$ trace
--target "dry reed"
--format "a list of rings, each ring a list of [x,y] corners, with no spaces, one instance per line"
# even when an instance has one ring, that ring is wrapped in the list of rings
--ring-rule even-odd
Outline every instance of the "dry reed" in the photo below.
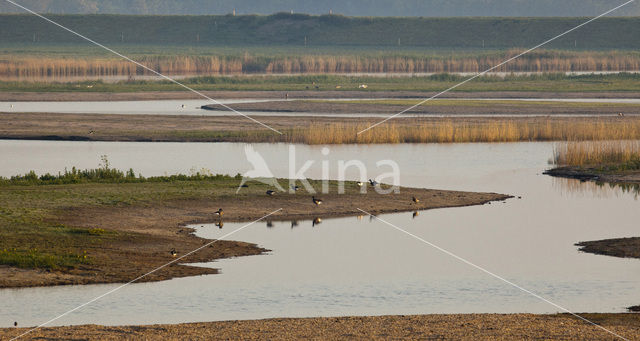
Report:
[[[454,143],[477,142],[559,141],[628,140],[640,139],[640,119],[630,118],[616,120],[581,120],[533,119],[529,120],[517,119],[500,119],[481,121],[475,121],[459,119],[449,119],[423,122],[417,120],[411,124],[406,122],[382,124],[361,134],[359,132],[371,126],[376,121],[356,123],[311,123],[307,129],[295,129],[290,136],[290,142],[313,144],[334,144],[357,143],[371,144],[384,143]]]
[[[241,56],[142,56],[134,59],[161,73],[174,74],[205,75],[247,73],[308,73],[312,74],[335,73],[428,73],[477,72],[487,69],[520,52],[512,49],[506,55],[445,57],[390,56],[320,55],[280,56],[255,58],[250,55]],[[9,77],[63,77],[86,76],[125,76],[150,75],[148,71],[122,60],[93,57],[80,58],[58,57],[25,57],[17,55],[6,55],[0,58],[0,76]],[[636,71],[640,70],[640,55],[617,52],[568,52],[543,51],[515,60],[495,70],[499,72],[545,72]]]
[[[587,141],[559,143],[554,150],[554,164],[561,166],[578,166],[611,165],[624,164],[632,162],[640,163],[640,141],[619,140],[617,141]]]

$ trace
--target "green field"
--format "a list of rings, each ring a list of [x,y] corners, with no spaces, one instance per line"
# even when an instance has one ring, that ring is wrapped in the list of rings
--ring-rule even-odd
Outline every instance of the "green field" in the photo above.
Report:
[[[361,76],[317,75],[283,76],[226,76],[189,78],[180,81],[196,90],[285,91],[310,90],[353,91],[421,91],[428,92],[444,90],[464,80],[463,76],[442,74],[433,76],[411,77],[383,77]],[[640,91],[640,74],[623,73],[612,75],[582,75],[572,76],[560,74],[547,74],[523,76],[515,75],[505,77],[489,76],[480,77],[455,89],[455,91],[474,92],[509,91],[573,92],[636,91]],[[0,91],[76,92],[128,92],[151,91],[186,91],[181,87],[168,81],[125,81],[113,83],[98,81],[85,81],[81,82],[52,83],[48,82],[0,82]],[[368,89],[360,89],[359,84],[368,84]]]
[[[348,17],[337,15],[312,16],[303,14],[280,14],[276,15],[160,16],[90,15],[49,15],[50,18],[97,41],[108,44],[126,44],[212,46],[241,46],[246,45],[269,46],[382,46],[393,47],[401,46],[434,48],[497,49],[530,47],[542,42],[584,22],[586,18],[407,18],[381,17]],[[575,49],[636,49],[640,47],[639,17],[607,17],[594,22],[551,43],[548,48]],[[72,44],[87,45],[82,39],[33,15],[0,15],[0,41],[3,45],[13,43],[26,44]]]

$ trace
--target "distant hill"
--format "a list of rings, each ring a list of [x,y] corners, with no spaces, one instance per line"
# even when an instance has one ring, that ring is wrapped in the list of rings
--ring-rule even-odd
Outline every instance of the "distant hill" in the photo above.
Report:
[[[625,2],[624,0],[453,0],[272,0],[99,0],[16,0],[21,4],[36,11],[44,13],[77,14],[109,14],[178,15],[187,14],[191,15],[224,14],[230,13],[235,9],[238,14],[271,14],[279,12],[287,12],[317,14],[326,14],[330,12],[352,16],[412,16],[435,17],[470,16],[510,16],[529,17],[552,16],[594,16]],[[640,16],[640,2],[633,2],[615,13],[616,16]],[[0,1],[0,12],[9,13],[21,13],[20,9],[6,1]]]
[[[585,18],[431,18],[349,17],[334,15],[310,16],[310,15],[282,13],[268,16],[251,15],[243,16],[134,16],[112,15],[49,15],[52,19],[100,42],[112,44],[116,43],[158,45],[210,45],[217,46],[268,45],[301,46],[411,46],[433,48],[500,48],[531,47],[583,22]],[[640,18],[602,18],[551,43],[547,48],[619,49],[640,49]],[[79,38],[33,15],[18,15],[6,14],[0,16],[0,43],[52,44],[85,43]]]

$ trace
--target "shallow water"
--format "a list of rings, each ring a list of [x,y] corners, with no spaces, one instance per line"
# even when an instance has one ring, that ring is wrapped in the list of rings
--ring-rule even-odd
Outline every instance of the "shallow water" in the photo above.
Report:
[[[270,254],[217,261],[208,265],[222,269],[222,274],[131,285],[53,323],[57,325],[92,323],[117,325],[279,317],[432,313],[507,312],[553,313],[559,310],[378,221],[353,217],[324,220],[314,227],[310,221],[300,221],[292,229],[291,222],[256,223],[233,235],[229,239],[253,242],[272,250]],[[390,170],[375,166],[376,160],[395,159],[401,170],[401,185],[420,187],[499,192],[523,197],[502,203],[471,207],[423,211],[414,219],[411,213],[381,215],[383,219],[575,312],[622,312],[626,306],[640,303],[640,261],[580,253],[573,244],[584,240],[636,236],[640,212],[636,195],[619,188],[541,176],[554,149],[551,143],[514,143],[508,144],[378,145],[330,146],[328,156],[322,156],[322,146],[295,146],[297,169],[308,158],[317,162],[306,175],[311,178],[321,178],[320,160],[328,161],[329,175],[335,178],[338,160],[361,159],[369,168],[368,178]],[[96,167],[101,154],[107,154],[114,168],[131,168],[146,175],[168,174],[202,168],[233,174],[252,169],[244,157],[244,143],[128,143],[0,141],[0,156],[9,162],[0,163],[0,176],[29,171],[54,172],[65,166]],[[41,323],[118,285],[93,285],[61,287],[0,290],[0,326],[8,326],[16,319],[23,326]],[[255,150],[262,154],[275,176],[287,176],[288,144],[253,144]],[[221,230],[212,225],[197,225],[199,236],[216,238],[246,224],[226,223]],[[346,177],[356,179],[355,172]]]
[[[234,116],[239,114],[229,111],[215,111],[199,109],[204,105],[213,104],[213,101],[201,100],[152,100],[150,101],[98,101],[88,102],[84,101],[74,102],[0,102],[0,112],[43,113],[97,114],[146,115],[173,115],[196,116]],[[470,98],[466,100],[473,100],[530,101],[601,103],[634,104],[640,104],[640,99],[618,98],[581,98],[577,99],[565,98],[536,99],[526,98],[511,98],[507,99],[485,98]],[[329,117],[387,117],[392,113],[337,113],[289,112],[275,112],[243,111],[244,114],[252,116],[275,116],[312,117],[316,116]],[[491,115],[480,114],[450,115],[428,115],[432,117],[498,117],[511,116],[526,117],[549,116],[547,115],[529,114],[525,115],[514,113],[515,114]],[[232,104],[258,102],[281,101],[285,99],[226,99],[217,101],[233,108]],[[573,114],[569,115],[554,115],[556,116],[579,117],[593,117],[593,114]],[[355,100],[351,98],[327,98],[324,100],[335,101],[344,101]],[[404,114],[403,117],[424,117],[424,114]],[[414,98],[419,101],[425,98]]]

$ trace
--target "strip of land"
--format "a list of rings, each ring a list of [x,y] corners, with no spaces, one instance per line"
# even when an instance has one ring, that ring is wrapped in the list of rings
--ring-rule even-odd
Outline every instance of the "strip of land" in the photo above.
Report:
[[[114,340],[118,339],[143,340],[153,339],[174,340],[194,339],[221,340],[237,339],[252,340],[274,339],[283,340],[314,339],[342,339],[383,340],[394,339],[413,340],[417,339],[432,340],[620,340],[616,336],[567,314],[544,315],[522,314],[450,314],[448,315],[423,315],[358,317],[304,318],[280,318],[276,319],[138,326],[105,326],[95,325],[73,326],[38,329],[27,335],[31,338],[55,340],[71,337],[90,340]],[[631,340],[640,333],[640,321],[635,314],[583,314],[584,317],[603,327]],[[27,331],[24,327],[12,329],[0,329],[0,337],[11,338]]]
[[[505,200],[510,196],[493,193],[478,193],[404,188],[397,194],[382,195],[371,189],[364,195],[355,183],[346,183],[345,194],[338,194],[338,182],[330,182],[330,193],[322,196],[324,203],[317,207],[311,200],[312,195],[303,189],[294,194],[280,193],[270,197],[264,192],[272,187],[254,182],[236,194],[240,179],[228,177],[182,181],[177,179],[124,183],[95,182],[72,184],[3,184],[0,195],[0,264],[0,288],[77,284],[126,282],[174,259],[170,251],[174,249],[180,256],[211,241],[195,236],[186,224],[221,222],[220,217],[214,213],[220,208],[224,208],[224,221],[249,222],[280,209],[270,220],[296,220],[356,215],[361,215],[359,208],[375,214],[484,204],[496,200]],[[140,280],[156,281],[179,277],[216,273],[217,269],[189,266],[188,263],[211,261],[215,259],[259,254],[267,250],[253,244],[231,241],[218,241],[208,247]],[[413,203],[412,196],[421,199],[419,203]],[[311,184],[320,189],[319,181]],[[282,187],[289,188],[283,180]]]
[[[568,166],[564,167],[559,167],[545,171],[544,174],[556,177],[559,177],[577,179],[583,181],[591,181],[621,184],[633,185],[635,184],[640,185],[640,170],[609,171],[600,166]]]
[[[640,237],[634,237],[630,238],[622,238],[610,239],[595,241],[589,241],[577,243],[576,246],[580,246],[580,251],[591,253],[611,256],[623,258],[640,258]]]
[[[438,115],[445,115],[449,116],[460,115],[482,115],[486,116],[499,115],[517,116],[522,115],[603,115],[631,115],[640,114],[640,104],[593,103],[537,101],[467,100],[431,100],[411,109],[405,114]],[[234,109],[243,112],[280,112],[350,114],[362,113],[369,114],[386,114],[390,115],[402,112],[413,106],[419,104],[420,100],[333,101],[320,100],[308,101],[281,101],[242,103],[232,104]],[[214,111],[229,112],[228,108],[218,104],[210,104],[201,108]]]
[[[260,121],[285,133],[279,135],[235,114],[218,116],[174,115],[126,115],[92,114],[22,113],[0,113],[0,139],[96,141],[141,141],[184,142],[278,142],[320,144],[361,143],[429,143],[484,142],[553,141],[571,140],[640,139],[640,117],[633,116],[617,117],[460,117],[454,118],[432,117],[398,117],[361,135],[356,133],[376,123],[382,118],[347,117],[259,116]]]
[[[200,95],[188,91],[141,91],[121,92],[75,91],[44,92],[32,91],[16,91],[9,90],[0,92],[0,101],[11,102],[36,101],[133,101],[156,100],[203,99]],[[439,91],[409,91],[405,90],[391,91],[349,91],[303,90],[293,91],[289,90],[273,91],[239,91],[200,91],[204,94],[214,99],[244,99],[248,98],[263,99],[293,99],[354,98],[428,98],[434,95]],[[634,91],[600,91],[588,92],[536,91],[505,91],[447,92],[438,98],[535,98],[543,99],[548,98],[568,98],[572,99],[587,98],[640,98],[640,92]]]

